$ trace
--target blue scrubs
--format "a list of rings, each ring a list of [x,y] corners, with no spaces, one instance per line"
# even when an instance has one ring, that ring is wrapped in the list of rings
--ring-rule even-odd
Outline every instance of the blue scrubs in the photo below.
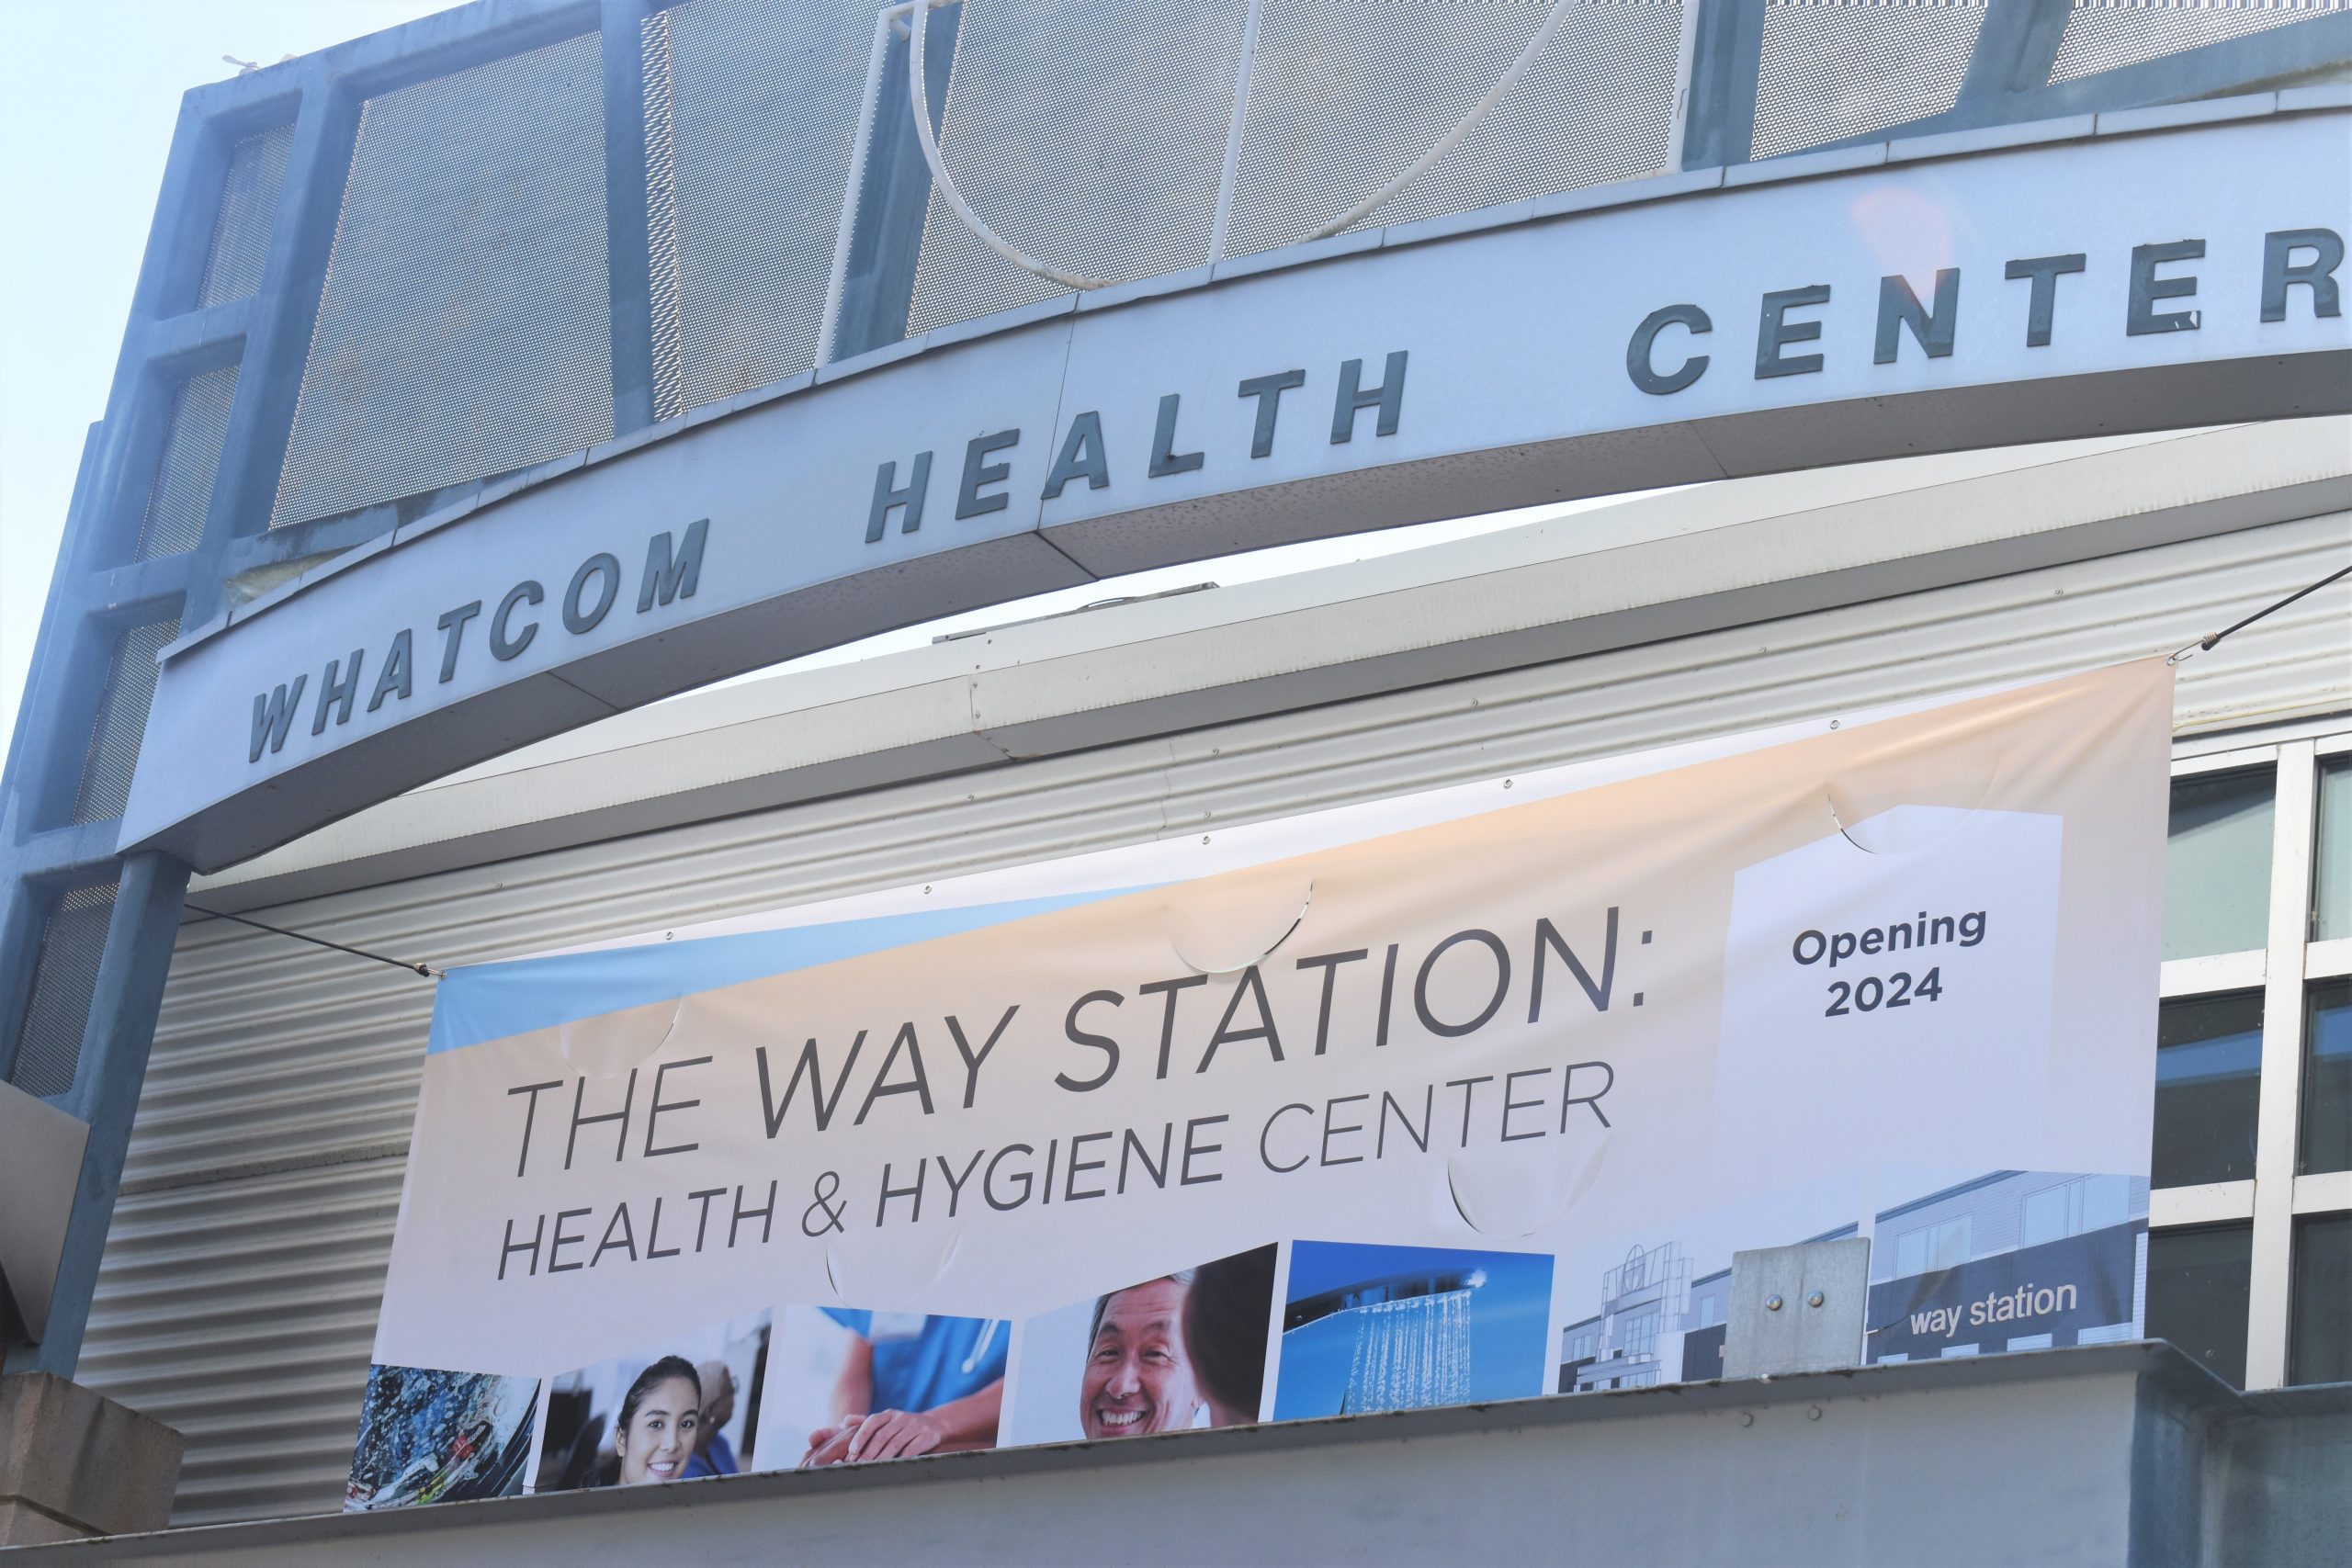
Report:
[[[824,1308],[827,1316],[869,1341],[873,1348],[872,1410],[927,1411],[975,1393],[1003,1378],[1006,1369],[1010,1325],[1001,1321]]]

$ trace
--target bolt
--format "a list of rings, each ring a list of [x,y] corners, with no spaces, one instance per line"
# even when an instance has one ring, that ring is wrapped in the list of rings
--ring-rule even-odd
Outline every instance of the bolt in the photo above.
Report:
[[[1807,1416],[1808,1420],[1818,1421],[1823,1417],[1823,1409],[1818,1404],[1809,1406]]]
[[[1740,1423],[1743,1427],[1753,1427],[1755,1420],[1754,1413],[1743,1411],[1740,1415]]]
[[[1778,1312],[1783,1306],[1783,1300],[1780,1295],[1776,1294],[1768,1298],[1764,1303],[1768,1311]]]
[[[1808,1305],[1817,1309],[1825,1304],[1825,1294],[1820,1292],[1815,1292],[1808,1297]]]

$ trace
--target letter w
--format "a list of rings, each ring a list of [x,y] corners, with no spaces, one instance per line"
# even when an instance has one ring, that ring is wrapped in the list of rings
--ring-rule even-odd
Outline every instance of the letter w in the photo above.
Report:
[[[299,707],[307,681],[306,672],[298,676],[290,689],[281,682],[268,697],[257,693],[254,699],[254,711],[249,762],[259,762],[266,750],[274,753],[281,749],[295,710]]]
[[[808,1039],[788,1083],[781,1104],[773,1096],[766,1046],[762,1046],[755,1052],[768,1138],[775,1139],[805,1076],[810,1083],[810,1102],[818,1131],[825,1131],[837,1108],[867,1032],[860,1030],[829,1094],[824,1091],[816,1038]]]

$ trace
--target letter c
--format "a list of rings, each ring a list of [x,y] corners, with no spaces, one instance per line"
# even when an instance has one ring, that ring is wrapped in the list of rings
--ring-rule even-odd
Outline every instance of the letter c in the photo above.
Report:
[[[1303,1154],[1299,1160],[1289,1165],[1279,1165],[1273,1162],[1268,1148],[1268,1139],[1276,1122],[1283,1114],[1295,1111],[1312,1115],[1312,1106],[1292,1102],[1280,1107],[1270,1116],[1261,1129],[1261,1161],[1271,1172],[1284,1173],[1294,1171],[1307,1164],[1310,1156]]]
[[[1707,368],[1711,358],[1703,354],[1690,356],[1672,373],[1661,375],[1652,364],[1655,337],[1668,324],[1682,324],[1693,334],[1712,333],[1712,321],[1705,311],[1694,304],[1677,304],[1652,312],[1639,324],[1627,345],[1626,371],[1635,386],[1645,393],[1663,396],[1678,392],[1695,383]]]
[[[499,660],[511,660],[522,653],[535,638],[538,627],[536,621],[525,626],[518,637],[508,639],[508,621],[518,604],[540,604],[544,598],[544,590],[537,581],[526,580],[511,589],[502,601],[492,622],[490,638],[492,654]]]

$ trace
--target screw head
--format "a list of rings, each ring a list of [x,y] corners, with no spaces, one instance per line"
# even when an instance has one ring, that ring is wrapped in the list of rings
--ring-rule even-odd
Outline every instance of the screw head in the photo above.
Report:
[[[1768,1298],[1764,1304],[1768,1311],[1777,1312],[1781,1310],[1783,1304],[1783,1300],[1780,1295],[1776,1294]]]
[[[1809,1296],[1807,1304],[1812,1307],[1816,1308],[1823,1306],[1826,1299],[1825,1294],[1820,1292],[1815,1292]]]

